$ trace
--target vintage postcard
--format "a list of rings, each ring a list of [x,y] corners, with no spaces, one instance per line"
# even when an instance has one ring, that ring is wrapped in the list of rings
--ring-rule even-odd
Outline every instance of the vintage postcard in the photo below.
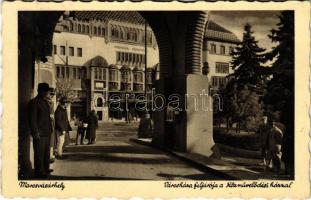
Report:
[[[113,197],[124,199],[134,197],[149,198],[240,198],[262,197],[267,198],[306,198],[310,195],[309,170],[309,107],[310,3],[306,2],[204,2],[182,3],[138,2],[60,2],[7,2],[2,5],[3,33],[3,65],[2,100],[4,109],[2,124],[2,188],[4,197],[56,198]]]

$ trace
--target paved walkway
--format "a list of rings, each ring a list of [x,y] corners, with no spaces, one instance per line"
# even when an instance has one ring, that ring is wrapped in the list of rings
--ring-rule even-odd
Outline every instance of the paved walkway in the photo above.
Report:
[[[250,158],[240,157],[239,156],[221,153],[222,155],[221,159],[216,159],[193,153],[178,152],[170,151],[171,155],[173,155],[194,166],[201,169],[205,169],[214,174],[222,177],[222,180],[290,180],[290,176],[284,175],[284,166],[282,166],[282,174],[277,174],[270,170],[266,170],[260,163],[262,160],[254,158]],[[131,140],[144,145],[151,146],[151,139],[131,139]]]
[[[74,145],[75,134],[72,134],[72,145],[67,146],[65,154],[69,157],[64,160],[56,160],[52,167],[54,170],[50,179],[73,180],[159,180],[219,180],[223,179],[213,173],[197,169],[191,165],[171,155],[145,145],[138,144],[129,140],[131,138],[136,137],[137,131],[137,123],[127,124],[121,122],[119,123],[108,123],[101,125],[97,133],[97,142],[93,145]]]

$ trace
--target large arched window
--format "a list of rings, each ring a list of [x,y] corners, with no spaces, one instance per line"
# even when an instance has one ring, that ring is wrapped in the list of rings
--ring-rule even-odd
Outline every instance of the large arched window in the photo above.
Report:
[[[71,21],[69,24],[69,31],[73,31],[73,25]]]
[[[97,28],[95,26],[93,29],[93,34],[95,34],[96,36],[97,32]]]
[[[96,106],[99,107],[103,107],[104,102],[102,97],[98,97],[96,102]]]
[[[98,27],[98,35],[101,35],[101,29],[102,28]]]
[[[120,39],[124,39],[124,34],[122,28],[120,31]]]
[[[82,25],[82,33],[85,33],[85,25]]]
[[[105,28],[102,28],[102,35],[106,36],[105,35]]]

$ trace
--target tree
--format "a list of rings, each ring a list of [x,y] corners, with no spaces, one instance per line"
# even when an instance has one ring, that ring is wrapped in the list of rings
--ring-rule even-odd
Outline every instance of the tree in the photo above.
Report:
[[[262,74],[263,68],[262,64],[267,61],[264,53],[265,49],[258,47],[258,41],[256,41],[250,24],[246,24],[244,28],[243,39],[237,47],[231,52],[232,60],[231,64],[234,71],[232,75],[234,78],[234,82],[236,82],[238,89],[244,88],[244,84],[254,88],[259,87],[261,82],[263,73]]]
[[[56,82],[56,95],[57,99],[59,99],[63,97],[67,98],[71,103],[76,101],[77,99],[78,101],[78,96],[77,92],[73,90],[72,81],[73,80],[65,79],[57,79]]]
[[[232,121],[236,123],[236,132],[240,132],[241,126],[248,132],[250,131],[254,131],[258,128],[258,124],[260,124],[263,114],[263,108],[262,103],[260,103],[259,95],[255,92],[250,90],[247,86],[244,86],[244,88],[239,90],[234,89],[233,95],[228,95],[226,99],[227,103],[225,106],[228,106],[227,111],[232,120]]]
[[[294,11],[283,11],[279,17],[280,21],[277,25],[277,29],[272,29],[269,36],[272,41],[278,45],[271,50],[266,56],[268,59],[273,60],[271,71],[272,78],[268,85],[268,91],[265,97],[265,103],[272,108],[273,112],[280,112],[280,120],[286,127],[286,131],[284,135],[284,140],[282,149],[283,153],[282,158],[289,174],[293,179],[294,171]]]

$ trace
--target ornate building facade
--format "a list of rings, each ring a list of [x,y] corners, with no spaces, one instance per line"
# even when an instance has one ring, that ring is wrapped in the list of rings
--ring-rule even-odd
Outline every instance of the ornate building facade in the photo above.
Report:
[[[159,56],[157,44],[151,28],[147,25],[145,34],[145,20],[137,13],[131,13],[131,16],[126,17],[126,12],[99,12],[76,12],[74,18],[67,16],[61,17],[56,26],[53,39],[53,61],[56,84],[56,88],[63,87],[75,91],[77,97],[72,103],[70,109],[70,117],[76,116],[83,117],[91,110],[96,110],[100,122],[113,118],[123,118],[126,113],[120,110],[112,110],[108,108],[109,99],[117,97],[120,98],[121,106],[121,110],[125,107],[124,103],[126,94],[130,97],[129,101],[130,107],[135,101],[135,96],[145,93],[145,86],[150,89],[154,78],[154,69],[159,62]],[[147,64],[145,58],[145,45],[147,48]],[[145,74],[145,65],[148,68],[146,76]]]

